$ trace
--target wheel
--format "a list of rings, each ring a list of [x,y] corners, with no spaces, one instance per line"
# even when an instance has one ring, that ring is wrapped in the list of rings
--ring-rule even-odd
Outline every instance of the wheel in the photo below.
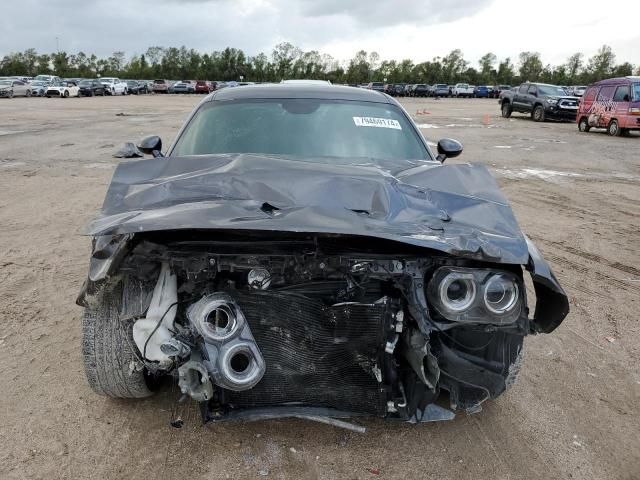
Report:
[[[85,309],[82,321],[82,350],[85,373],[90,387],[98,394],[119,398],[142,398],[151,396],[154,392],[154,381],[137,359],[138,353],[133,340],[131,322],[120,321],[120,313],[123,301],[123,293],[127,294],[127,289],[133,288],[126,282],[121,282],[115,287],[105,287],[97,293],[90,306]],[[130,289],[127,298],[132,293]]]
[[[31,90],[27,90],[26,93],[26,97],[31,97]]]
[[[8,95],[8,98],[13,98],[14,94],[13,90],[11,90]]]
[[[622,134],[623,129],[620,128],[617,119],[612,119],[614,120],[611,120],[607,128],[609,135],[614,136],[621,136]]]
[[[544,122],[545,120],[545,114],[544,107],[541,105],[537,105],[534,109],[532,113],[532,117],[534,121],[539,122]]]
[[[106,94],[105,89],[102,89],[101,95],[103,98]]]
[[[578,123],[578,127],[580,132],[589,132],[591,128],[588,123],[588,119],[586,117],[582,117]]]
[[[90,95],[88,96],[93,97],[95,96],[95,93],[93,89],[91,90],[90,91]]]
[[[510,117],[512,113],[512,108],[509,102],[503,102],[501,109],[501,113],[503,118],[510,118]]]
[[[116,92],[115,94],[115,89],[112,88],[111,91],[111,95],[114,96],[115,96]]]
[[[64,98],[68,98],[70,95],[68,90],[64,91],[64,95],[63,93]]]

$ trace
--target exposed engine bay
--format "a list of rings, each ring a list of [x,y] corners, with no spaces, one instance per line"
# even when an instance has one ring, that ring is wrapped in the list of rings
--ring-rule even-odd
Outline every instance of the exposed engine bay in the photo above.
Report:
[[[454,413],[442,407],[441,393],[448,392],[450,410],[478,411],[485,400],[496,397],[512,384],[520,366],[523,337],[531,331],[521,266],[465,260],[426,249],[378,239],[346,236],[273,233],[183,232],[142,234],[129,239],[117,262],[109,265],[112,275],[85,288],[79,302],[90,305],[92,292],[122,283],[121,329],[131,329],[139,369],[143,368],[153,376],[175,376],[182,393],[200,402],[204,421],[221,420],[251,411],[270,417],[293,416],[316,419],[323,417],[376,416],[416,422],[452,418]],[[100,247],[94,246],[94,259],[102,257]]]

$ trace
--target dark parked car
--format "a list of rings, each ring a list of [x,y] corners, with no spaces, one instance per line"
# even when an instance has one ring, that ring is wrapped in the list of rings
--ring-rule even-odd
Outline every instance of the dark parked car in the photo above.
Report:
[[[533,120],[540,122],[550,119],[567,120],[575,121],[579,103],[579,98],[567,95],[563,87],[539,83],[524,83],[516,90],[503,91],[500,96],[500,101],[502,116],[508,118],[514,112],[529,114]]]
[[[92,80],[84,80],[80,81],[78,85],[79,89],[79,96],[95,96],[97,95],[104,96],[106,92],[106,88],[99,80],[96,79]]]
[[[204,421],[244,420],[295,417],[356,429],[362,428],[335,418],[366,415],[412,422],[451,419],[456,409],[471,413],[512,386],[522,365],[525,335],[552,332],[569,312],[568,298],[533,243],[522,232],[507,201],[484,164],[442,163],[463,151],[456,140],[440,140],[436,158],[414,122],[393,98],[372,91],[347,87],[276,84],[223,89],[197,105],[164,157],[160,137],[148,137],[138,147],[156,158],[125,162],[117,166],[99,217],[86,230],[94,238],[88,276],[77,301],[85,308],[81,333],[87,382],[99,394],[125,398],[151,396],[161,377],[173,377],[182,393],[198,401]],[[530,318],[524,276],[528,270],[536,294],[535,311]],[[448,392],[450,410],[436,403],[443,392]]]
[[[135,94],[135,95],[147,93],[147,88],[145,83],[134,80],[126,80],[127,88],[129,94]]]
[[[411,92],[411,96],[414,97],[427,97],[429,92],[429,86],[425,84],[415,84],[412,89]]]
[[[492,88],[490,95],[490,98],[500,98],[500,94],[504,91],[508,91],[512,89],[513,88],[509,85],[497,85]]]

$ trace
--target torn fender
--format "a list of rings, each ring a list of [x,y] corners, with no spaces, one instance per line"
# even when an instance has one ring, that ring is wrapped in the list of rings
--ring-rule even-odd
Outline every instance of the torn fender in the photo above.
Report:
[[[549,333],[559,326],[569,312],[569,302],[566,294],[560,285],[547,262],[546,262],[537,248],[529,238],[525,236],[529,253],[529,261],[526,268],[530,272],[536,295],[536,305],[534,317],[531,323],[531,327],[532,333]]]

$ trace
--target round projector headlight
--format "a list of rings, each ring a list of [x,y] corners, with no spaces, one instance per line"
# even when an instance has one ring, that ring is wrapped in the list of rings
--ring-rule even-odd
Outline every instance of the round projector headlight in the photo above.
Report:
[[[461,312],[469,308],[474,302],[476,294],[476,289],[473,275],[459,272],[451,272],[444,277],[439,286],[439,296],[443,307],[453,312]]]
[[[512,279],[505,275],[501,274],[496,274],[489,279],[485,285],[484,290],[484,301],[487,309],[496,314],[503,314],[512,310],[517,305],[519,297],[519,290],[517,285]]]

